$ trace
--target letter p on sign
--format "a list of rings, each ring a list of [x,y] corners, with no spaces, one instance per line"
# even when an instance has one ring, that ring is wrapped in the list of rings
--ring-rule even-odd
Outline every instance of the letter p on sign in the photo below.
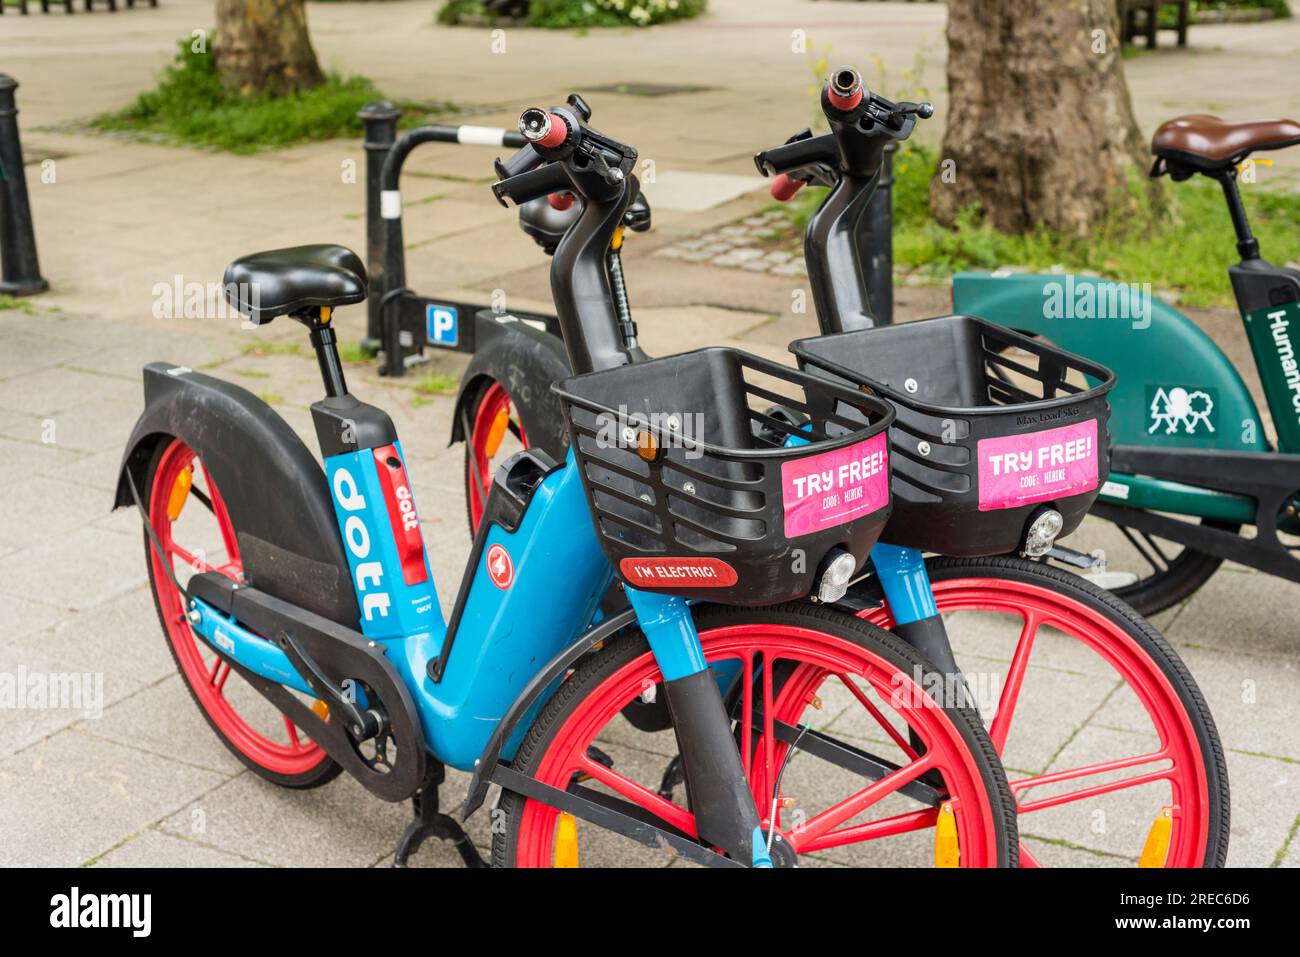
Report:
[[[458,343],[458,317],[457,310],[453,307],[430,304],[426,308],[427,341],[433,345],[444,347],[455,347]]]

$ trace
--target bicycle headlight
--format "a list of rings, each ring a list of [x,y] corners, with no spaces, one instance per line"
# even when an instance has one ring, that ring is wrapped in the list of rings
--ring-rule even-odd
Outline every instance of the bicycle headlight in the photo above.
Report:
[[[857,562],[853,555],[847,552],[842,551],[828,563],[820,578],[816,597],[820,603],[834,603],[843,597],[857,567]]]
[[[1032,519],[1026,532],[1022,555],[1027,558],[1039,558],[1047,554],[1053,547],[1057,536],[1063,528],[1063,515],[1054,509],[1044,508]]]

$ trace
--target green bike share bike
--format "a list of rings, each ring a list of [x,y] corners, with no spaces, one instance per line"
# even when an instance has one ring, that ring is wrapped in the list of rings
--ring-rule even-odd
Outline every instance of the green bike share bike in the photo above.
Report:
[[[807,249],[823,338],[799,344],[800,359],[815,370],[891,400],[899,416],[890,433],[895,511],[870,562],[838,604],[898,634],[933,660],[947,677],[969,684],[993,678],[986,724],[1008,769],[1025,833],[1043,839],[1037,854],[1022,840],[1021,864],[1078,863],[1068,848],[1086,830],[1098,834],[1116,864],[1136,860],[1147,866],[1212,866],[1224,863],[1228,831],[1227,778],[1212,720],[1194,681],[1162,637],[1127,605],[1075,575],[1034,562],[1081,521],[1105,476],[1108,434],[1105,395],[1114,380],[1106,369],[1039,342],[962,315],[895,327],[874,328],[857,253],[860,220],[877,186],[884,147],[909,137],[923,104],[894,104],[866,90],[855,71],[840,70],[822,93],[832,132],[817,138],[806,132],[758,156],[760,168],[801,181],[816,177],[834,187],[809,227]],[[472,513],[504,461],[528,447],[563,455],[565,438],[547,384],[568,376],[567,358],[543,322],[484,310],[475,319],[476,346],[457,399],[452,441],[466,441],[466,485]],[[1095,473],[1052,486],[1059,469],[1045,469],[1046,494],[1027,495],[1001,477],[981,478],[974,462],[984,440],[1016,453],[1061,446],[1055,428],[1077,420],[1093,423],[1090,440],[1099,457]],[[1075,721],[1081,708],[1124,713],[1121,738],[1063,754],[1045,753],[1035,733]],[[668,727],[655,693],[624,712],[642,730]],[[566,240],[562,219],[546,242],[538,236],[536,210],[524,204],[520,224],[549,252]],[[640,350],[626,300],[619,303],[625,348]],[[889,384],[892,371],[868,364],[873,353],[912,371]],[[666,770],[659,794],[671,795],[679,777],[675,760]],[[801,416],[775,406],[765,414],[799,428]],[[897,583],[910,578],[913,595],[930,594],[933,602],[912,602]],[[549,207],[578,209],[569,195],[553,195]],[[850,354],[863,368],[834,367]],[[944,443],[945,422],[954,426],[958,439]],[[812,362],[820,341],[830,352]]]
[[[1165,122],[1154,134],[1152,176],[1168,175],[1177,182],[1204,175],[1221,185],[1241,260],[1227,270],[1276,435],[1271,443],[1260,411],[1234,363],[1189,317],[1156,298],[1144,302],[1134,287],[1089,276],[960,272],[953,279],[954,308],[1051,342],[1112,368],[1119,379],[1111,394],[1112,472],[1091,510],[1099,521],[1088,522],[1076,539],[1105,549],[1055,549],[1051,559],[1076,567],[1147,615],[1169,608],[1195,593],[1227,559],[1293,582],[1300,582],[1300,290],[1300,271],[1266,261],[1252,232],[1238,184],[1239,166],[1254,152],[1300,145],[1300,123],[1293,121],[1231,122],[1207,115],[1189,115]]]

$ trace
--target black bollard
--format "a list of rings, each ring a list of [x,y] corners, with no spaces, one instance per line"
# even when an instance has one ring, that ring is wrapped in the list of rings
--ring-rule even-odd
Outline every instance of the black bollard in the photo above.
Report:
[[[49,284],[40,274],[17,121],[15,93],[18,83],[9,75],[0,73],[0,294],[15,296],[33,295],[48,290]]]
[[[361,347],[371,355],[376,354],[383,346],[382,310],[385,288],[385,223],[382,217],[382,169],[395,141],[397,121],[402,113],[390,103],[382,101],[366,104],[358,114],[364,129],[363,145],[366,152],[366,213],[367,265],[369,276],[367,332]]]

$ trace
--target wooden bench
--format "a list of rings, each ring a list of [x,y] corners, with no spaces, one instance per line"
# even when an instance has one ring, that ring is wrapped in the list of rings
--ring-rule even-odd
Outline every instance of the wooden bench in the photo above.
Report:
[[[1121,24],[1121,42],[1131,44],[1140,34],[1146,38],[1146,48],[1153,49],[1157,46],[1158,16],[1160,7],[1170,5],[1178,7],[1176,30],[1178,36],[1177,43],[1178,47],[1186,47],[1190,13],[1190,0],[1119,0],[1119,9]],[[1142,14],[1142,21],[1139,28],[1139,14]]]

